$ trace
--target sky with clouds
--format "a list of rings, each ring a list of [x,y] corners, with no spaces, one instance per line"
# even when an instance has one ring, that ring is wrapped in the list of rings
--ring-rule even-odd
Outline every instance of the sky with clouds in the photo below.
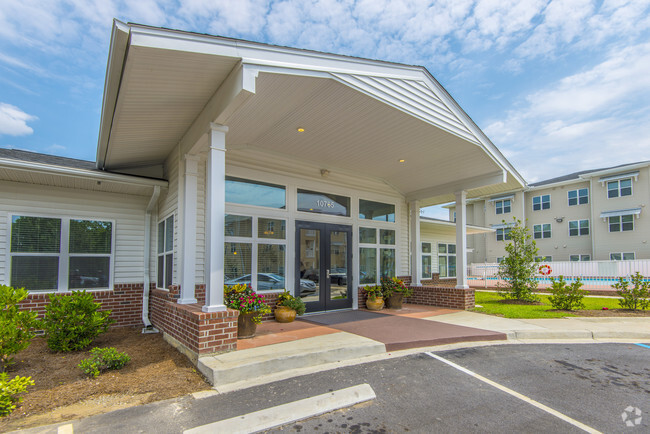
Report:
[[[425,66],[451,94],[528,181],[533,182],[576,171],[650,159],[650,0],[436,0],[97,0],[0,0],[0,146],[94,160],[112,19],[282,45]]]

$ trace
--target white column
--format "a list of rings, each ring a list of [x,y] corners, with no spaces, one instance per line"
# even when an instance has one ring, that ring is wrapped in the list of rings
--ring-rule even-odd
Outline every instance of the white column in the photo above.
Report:
[[[209,146],[207,164],[206,209],[206,301],[202,309],[205,313],[226,310],[223,298],[224,272],[224,235],[225,213],[225,140],[228,127],[211,123],[209,134]]]
[[[195,296],[196,252],[196,246],[197,230],[196,226],[197,218],[197,185],[199,157],[195,155],[185,155],[184,158],[185,165],[184,169],[183,204],[181,264],[181,286],[179,304],[190,304],[197,303]]]
[[[411,281],[413,285],[420,285],[421,275],[422,275],[421,264],[422,264],[421,257],[420,217],[420,205],[419,201],[413,201],[409,203],[410,217],[409,221],[411,237]]]
[[[460,191],[455,193],[456,201],[455,205],[456,211],[456,263],[457,283],[456,288],[463,289],[468,289],[469,287],[467,283],[467,248],[466,225],[466,191]]]

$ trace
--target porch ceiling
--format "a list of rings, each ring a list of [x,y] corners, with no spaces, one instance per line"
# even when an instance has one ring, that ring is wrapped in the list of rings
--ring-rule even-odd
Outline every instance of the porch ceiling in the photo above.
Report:
[[[489,153],[472,131],[471,120],[459,121],[459,109],[449,109],[438,126],[415,112],[428,114],[426,104],[407,110],[355,85],[348,76],[320,71],[316,74],[306,73],[304,68],[298,73],[269,71],[272,67],[265,69],[259,59],[252,63],[261,67],[255,82],[255,91],[221,121],[230,128],[226,138],[226,149],[237,150],[238,159],[247,150],[294,159],[296,165],[307,165],[382,180],[408,198],[421,200],[422,206],[452,201],[454,192],[468,180],[502,178],[505,172],[507,183],[497,182],[487,186],[474,185],[470,187],[468,197],[497,193],[521,187],[520,177]],[[112,66],[110,60],[97,159],[107,171],[162,163],[192,127],[193,123],[211,102],[212,97],[239,66],[250,60],[231,51],[215,52],[155,47],[147,38],[147,45],[129,44],[124,55],[122,69]],[[406,73],[411,83],[415,83],[413,76],[422,72],[414,67]],[[420,95],[410,95],[409,103],[422,99]],[[395,77],[403,72],[396,66]],[[114,108],[105,105],[114,99]],[[445,105],[439,98],[434,104]],[[114,47],[112,55],[120,52]]]

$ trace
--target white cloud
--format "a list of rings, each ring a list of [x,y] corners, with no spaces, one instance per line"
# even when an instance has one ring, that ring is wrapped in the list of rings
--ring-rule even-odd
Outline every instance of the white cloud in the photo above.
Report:
[[[27,125],[27,122],[32,121],[37,119],[37,117],[26,113],[17,107],[9,104],[0,102],[0,135],[4,135],[19,136],[33,134],[33,129]]]

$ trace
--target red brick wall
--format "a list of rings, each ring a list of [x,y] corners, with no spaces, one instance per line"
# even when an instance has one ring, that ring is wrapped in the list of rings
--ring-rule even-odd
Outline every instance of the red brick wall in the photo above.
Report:
[[[112,327],[138,326],[142,326],[142,302],[143,290],[144,284],[116,284],[114,290],[96,291],[87,291],[93,295],[96,302],[102,303],[101,310],[111,310],[111,316],[116,322]],[[43,317],[45,311],[45,307],[49,302],[49,294],[45,293],[30,293],[27,298],[19,304],[20,307],[38,313],[39,317]],[[71,294],[71,292],[63,292],[55,294],[67,295]]]
[[[225,311],[208,313],[202,311],[203,303],[182,305],[176,302],[176,292],[152,288],[150,296],[150,318],[153,325],[160,330],[170,335],[191,351],[199,355],[217,352],[235,350],[237,345],[237,323],[238,311],[229,309]]]

